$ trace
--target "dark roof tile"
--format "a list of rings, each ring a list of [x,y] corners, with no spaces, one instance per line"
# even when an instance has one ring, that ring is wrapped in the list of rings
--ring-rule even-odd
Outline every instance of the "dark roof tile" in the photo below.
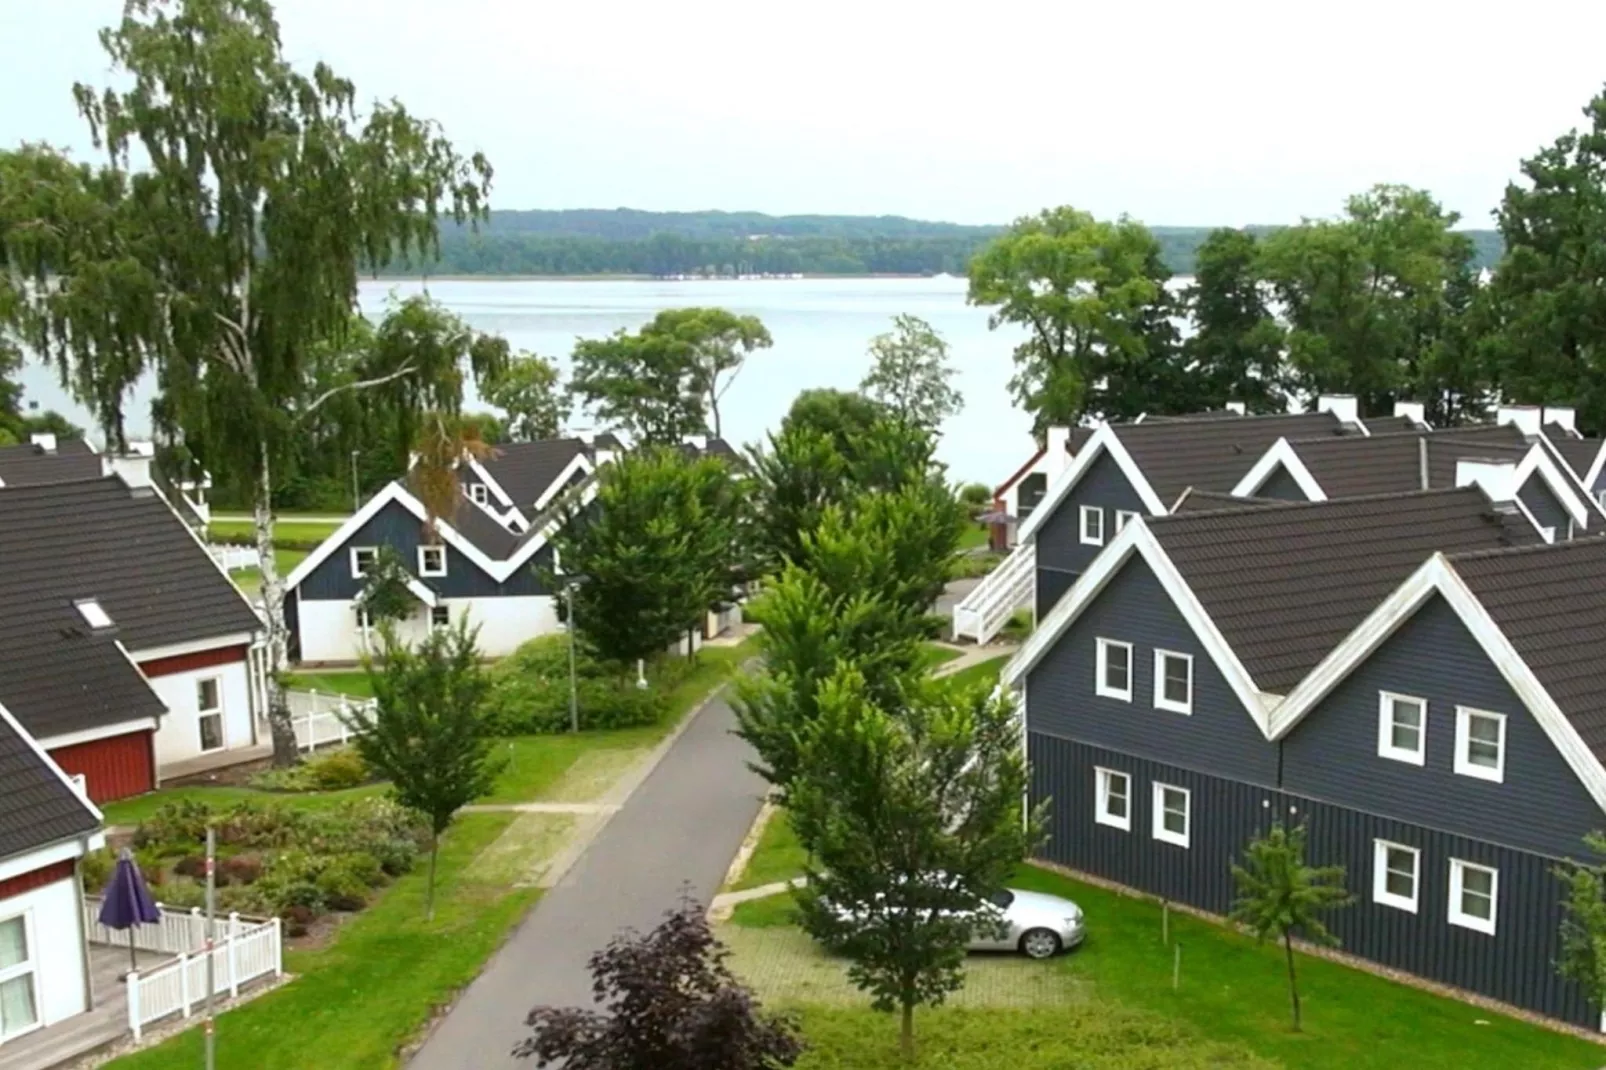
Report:
[[[532,508],[578,455],[589,454],[588,445],[581,438],[565,438],[528,442],[504,444],[494,447],[491,455],[481,460],[480,464],[512,500],[513,504],[523,512]]]
[[[1228,492],[1278,438],[1299,438],[1346,433],[1345,425],[1329,412],[1286,415],[1227,418],[1186,418],[1145,420],[1141,423],[1110,425],[1163,504],[1170,506],[1186,488]]]
[[[98,478],[103,474],[102,458],[89,444],[81,440],[60,440],[52,453],[30,443],[0,447],[0,486],[22,486],[75,481]]]
[[[8,719],[0,715],[0,859],[8,858],[76,836],[87,834],[100,826],[93,813]]]

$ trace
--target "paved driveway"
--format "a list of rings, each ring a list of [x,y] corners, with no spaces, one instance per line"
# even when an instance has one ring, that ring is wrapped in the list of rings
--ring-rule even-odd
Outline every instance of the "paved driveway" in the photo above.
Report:
[[[765,783],[746,767],[752,751],[729,731],[736,721],[728,705],[721,697],[708,704],[555,888],[550,889],[410,1063],[412,1070],[493,1070],[531,1066],[508,1053],[526,1034],[522,1019],[534,1005],[586,1005],[592,1001],[586,959],[623,928],[650,929],[689,883],[691,894],[706,904],[717,890],[760,806]]]

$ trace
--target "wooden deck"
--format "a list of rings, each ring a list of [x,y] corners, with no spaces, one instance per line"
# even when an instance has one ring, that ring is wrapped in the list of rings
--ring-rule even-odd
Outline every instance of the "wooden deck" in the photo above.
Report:
[[[129,949],[90,944],[92,1007],[89,1011],[0,1045],[0,1070],[44,1070],[75,1059],[113,1042],[128,1033],[126,1000],[121,978],[130,967]],[[140,951],[138,955],[139,968],[146,970],[172,959],[170,954]]]

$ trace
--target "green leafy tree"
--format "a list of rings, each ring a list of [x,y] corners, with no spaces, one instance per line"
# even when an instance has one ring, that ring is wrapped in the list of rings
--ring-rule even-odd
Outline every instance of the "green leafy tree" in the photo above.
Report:
[[[1282,413],[1289,409],[1283,362],[1283,332],[1268,303],[1268,287],[1260,277],[1259,242],[1253,233],[1227,228],[1213,230],[1198,250],[1194,281],[1182,298],[1191,316],[1194,331],[1184,344],[1184,353],[1198,370],[1197,410],[1224,408],[1228,402],[1242,402],[1251,413]]]
[[[562,419],[563,398],[560,389],[560,373],[554,362],[532,354],[524,354],[509,361],[505,369],[487,384],[483,392],[485,400],[507,413],[506,432],[509,442],[528,442],[557,438]]]
[[[1053,425],[1074,425],[1090,407],[1089,389],[1113,366],[1140,363],[1148,353],[1144,314],[1162,298],[1163,289],[1151,270],[1158,253],[1153,237],[1141,223],[1123,217],[1115,222],[1101,221],[1068,206],[1020,219],[1007,232],[976,255],[969,267],[969,302],[993,308],[988,321],[993,329],[1008,323],[1027,333],[1014,352],[1016,371],[1010,385],[1019,403],[1034,415],[1037,430]]]
[[[387,545],[377,548],[373,562],[366,570],[357,600],[375,626],[405,620],[416,611],[418,600],[410,588],[413,577],[400,555],[394,548]]]
[[[1561,976],[1579,985],[1592,1004],[1606,1009],[1606,867],[1598,860],[1606,856],[1606,835],[1596,832],[1586,836],[1585,841],[1596,860],[1592,862],[1571,861],[1555,871],[1565,888],[1564,914],[1561,926],[1561,953],[1556,964]]]
[[[369,768],[390,782],[397,801],[427,817],[431,829],[430,858],[426,896],[426,917],[432,919],[439,839],[461,808],[490,791],[499,768],[491,759],[492,739],[483,710],[490,686],[473,633],[462,620],[452,628],[432,630],[415,648],[399,640],[391,624],[382,625],[382,667],[366,664],[375,699],[373,711],[348,714],[357,750]]]
[[[1606,428],[1606,244],[1606,95],[1604,89],[1583,108],[1585,124],[1568,132],[1521,163],[1521,180],[1508,185],[1496,216],[1506,251],[1491,280],[1497,316],[1487,358],[1505,396],[1528,403],[1577,405],[1580,425],[1593,430]]]
[[[586,577],[573,596],[577,627],[602,658],[624,665],[660,652],[696,624],[711,605],[730,594],[737,530],[737,499],[726,464],[712,457],[689,458],[674,449],[650,449],[631,453],[600,469],[594,503],[586,507],[573,502],[554,539],[564,572]]]
[[[755,350],[768,348],[773,344],[769,332],[757,317],[737,315],[720,308],[685,308],[661,311],[645,330],[667,337],[676,352],[684,355],[706,400],[712,433],[716,437],[723,435],[719,401],[739,374],[748,356]]]
[[[1139,237],[1147,239],[1142,271],[1153,285],[1152,297],[1135,310],[1130,330],[1140,345],[1105,347],[1088,367],[1089,385],[1086,394],[1086,409],[1105,419],[1133,420],[1144,414],[1178,414],[1198,411],[1203,376],[1184,353],[1175,321],[1182,311],[1180,301],[1165,286],[1172,273],[1161,257],[1159,243],[1144,229]]]
[[[956,372],[951,363],[948,344],[931,325],[919,317],[902,314],[894,317],[894,330],[872,338],[869,348],[873,367],[859,386],[865,394],[882,405],[897,419],[933,430],[963,407],[963,396],[950,384]]]
[[[989,510],[994,500],[992,487],[983,483],[969,483],[960,488],[958,498],[973,518]]]
[[[834,449],[844,457],[852,457],[854,453],[853,443],[887,416],[886,407],[862,393],[826,388],[813,388],[799,392],[781,423],[781,432],[803,430],[814,431],[829,438]]]
[[[1353,900],[1344,887],[1344,867],[1312,867],[1306,864],[1306,830],[1303,824],[1290,830],[1276,823],[1267,834],[1252,841],[1246,848],[1244,865],[1233,864],[1232,870],[1237,894],[1230,917],[1244,926],[1260,941],[1279,938],[1284,945],[1294,1030],[1301,1029],[1301,1012],[1293,947],[1295,934],[1310,942],[1336,946],[1338,940],[1320,920],[1324,913],[1347,905]]]
[[[71,164],[47,150],[27,150],[6,164],[6,183],[21,178],[19,191],[7,195],[7,260],[29,280],[26,326],[95,413],[115,447],[123,441],[122,406],[130,388],[148,367],[156,368],[165,435],[202,444],[209,463],[235,472],[253,488],[251,505],[262,559],[267,640],[274,659],[281,658],[285,637],[283,586],[272,552],[274,470],[291,455],[301,422],[342,394],[380,390],[447,409],[462,393],[462,372],[443,346],[381,345],[362,376],[315,394],[316,370],[307,365],[321,345],[341,340],[353,319],[359,270],[435,251],[440,211],[465,221],[483,214],[491,170],[482,156],[461,157],[438,128],[393,101],[356,113],[356,88],[322,64],[303,74],[285,60],[272,7],[264,0],[139,0],[101,37],[119,89],[74,88],[79,108],[110,161],[100,169]],[[294,761],[294,738],[276,674],[270,674],[268,705],[277,762]]]
[[[801,733],[800,772],[788,797],[789,817],[811,860],[797,896],[805,930],[850,959],[849,979],[870,994],[877,1010],[900,1012],[904,1055],[913,1055],[913,1016],[917,1006],[936,1006],[963,984],[963,956],[978,924],[984,924],[986,902],[1042,839],[1043,812],[1021,813],[1028,778],[1013,701],[981,692],[912,684],[894,711],[873,702],[860,674],[845,667],[819,689],[819,716]]]

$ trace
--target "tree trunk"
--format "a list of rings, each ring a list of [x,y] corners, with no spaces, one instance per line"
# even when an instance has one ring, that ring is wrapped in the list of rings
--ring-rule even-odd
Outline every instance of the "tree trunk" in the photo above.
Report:
[[[900,1036],[900,1052],[903,1059],[907,1062],[913,1060],[915,1052],[913,1028],[914,1004],[906,1001],[902,1006]]]
[[[716,390],[717,384],[710,384],[710,407],[712,418],[712,438],[722,438],[718,394]]]
[[[426,891],[426,921],[432,922],[434,914],[434,901],[437,857],[438,853],[438,838],[439,834],[432,831],[430,846],[430,852]]]
[[[1301,1030],[1301,1014],[1300,1003],[1297,985],[1291,930],[1285,930],[1284,935],[1286,958],[1292,1008],[1293,1029],[1297,1032]]]
[[[266,681],[267,714],[273,743],[273,765],[280,768],[294,765],[299,755],[289,708],[278,676],[282,670],[287,638],[284,610],[284,582],[278,571],[275,554],[271,475],[267,447],[263,444],[260,457],[261,468],[253,504],[253,519],[255,538],[260,560],[261,593],[265,611],[267,650]]]

